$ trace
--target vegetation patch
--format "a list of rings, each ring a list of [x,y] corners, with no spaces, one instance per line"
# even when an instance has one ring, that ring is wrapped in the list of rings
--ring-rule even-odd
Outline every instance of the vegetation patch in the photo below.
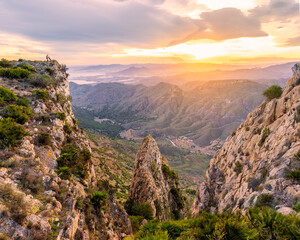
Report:
[[[91,154],[88,149],[85,148],[82,150],[79,149],[70,144],[66,144],[68,145],[65,145],[61,153],[61,155],[57,160],[58,165],[58,169],[62,167],[69,167],[71,170],[72,174],[73,174],[78,177],[84,179],[88,177],[88,162],[89,164],[91,158]]]
[[[168,165],[164,164],[162,164],[162,168],[163,174],[167,177],[172,179],[177,180],[178,177],[176,172],[175,171],[170,169]]]
[[[198,218],[176,221],[164,221],[166,222],[151,221],[145,224],[140,231],[136,233],[135,237],[131,238],[126,238],[126,240],[171,240],[175,239],[182,240],[194,239],[205,240],[210,240],[214,239],[219,240],[235,239],[244,240],[280,239],[298,239],[299,235],[299,218],[295,215],[283,215],[269,208],[254,208],[247,211],[245,215],[238,213],[232,213],[212,214],[203,212]]]
[[[44,102],[46,102],[50,97],[48,92],[44,90],[42,90],[34,89],[33,92],[35,96],[39,99],[40,99]]]
[[[8,117],[14,119],[17,123],[22,124],[26,123],[33,114],[30,108],[28,107],[16,105],[10,105],[6,107],[3,112],[4,117]]]
[[[300,181],[300,167],[299,169],[290,171],[289,173],[284,176],[288,179],[290,179],[296,181]]]
[[[70,168],[68,167],[60,167],[57,169],[57,173],[60,178],[68,180],[71,179],[72,175],[72,172]]]
[[[42,132],[38,134],[37,140],[37,144],[40,146],[47,145],[51,145],[51,139],[49,134],[48,133],[44,133]]]
[[[238,174],[240,174],[242,171],[243,167],[241,163],[239,162],[241,161],[237,161],[236,160],[235,165],[234,171]]]
[[[0,68],[0,76],[6,78],[11,79],[15,79],[28,78],[31,74],[31,72],[27,70],[20,68]]]
[[[15,121],[10,118],[2,118],[4,119],[0,119],[0,144],[1,148],[5,148],[10,146],[14,146],[17,140],[21,140],[23,137],[27,135],[24,128],[16,123],[15,122]]]
[[[260,194],[262,195],[258,196],[257,201],[256,199],[255,207],[260,207],[267,206],[271,207],[273,200],[273,195],[269,194]]]
[[[63,112],[56,112],[55,114],[57,118],[58,118],[63,121],[67,120],[66,119],[66,114]]]
[[[19,96],[16,102],[16,105],[27,107],[29,106],[30,102],[31,101],[27,98],[23,96],[20,97]]]
[[[46,88],[47,87],[52,85],[53,83],[53,79],[47,74],[41,74],[35,73],[37,74],[32,74],[27,80],[27,82],[36,87]]]
[[[263,96],[265,96],[268,101],[271,101],[272,99],[281,97],[282,93],[282,88],[280,86],[276,85],[272,85],[263,92]]]
[[[14,95],[13,91],[10,90],[1,86],[0,87],[0,97],[3,98],[4,101],[8,102],[15,101],[17,98],[15,94]]]
[[[270,132],[268,128],[264,128],[263,133],[261,137],[261,139],[258,144],[259,147],[261,147],[264,143],[268,136],[269,136]]]
[[[26,64],[22,64],[21,67],[23,69],[27,70],[31,72],[37,72],[35,68]]]
[[[101,205],[99,206],[103,205],[103,202],[105,202],[107,198],[107,194],[101,191],[96,191],[92,193],[92,196],[91,201],[93,205],[97,206]]]

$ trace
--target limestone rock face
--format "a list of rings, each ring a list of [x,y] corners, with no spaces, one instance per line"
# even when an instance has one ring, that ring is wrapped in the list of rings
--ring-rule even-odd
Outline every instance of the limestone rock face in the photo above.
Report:
[[[192,207],[193,214],[196,215],[204,209],[213,212],[223,212],[227,210],[245,209],[252,206],[259,205],[269,205],[283,212],[292,212],[291,208],[300,198],[300,184],[294,179],[287,178],[286,175],[292,171],[299,170],[300,164],[299,157],[300,145],[299,139],[300,135],[300,65],[296,64],[293,68],[294,75],[287,84],[280,98],[265,102],[259,106],[249,114],[247,118],[232,135],[228,137],[222,148],[217,152],[211,161],[204,182],[198,186],[196,197]]]
[[[28,122],[22,125],[27,134],[14,146],[10,146],[0,150],[0,235],[12,240],[47,239],[69,240],[78,239],[111,239],[118,240],[123,238],[131,233],[131,226],[126,210],[109,194],[105,203],[107,210],[103,210],[98,206],[91,203],[91,198],[87,193],[87,187],[96,191],[95,174],[92,159],[84,160],[78,171],[82,169],[87,169],[87,173],[82,177],[72,171],[72,176],[66,179],[57,170],[58,164],[57,160],[62,154],[62,149],[69,144],[79,152],[85,150],[85,155],[89,155],[90,150],[90,144],[83,131],[78,128],[77,123],[71,108],[68,77],[65,66],[60,64],[56,61],[47,62],[31,61],[12,62],[13,67],[24,63],[35,68],[37,73],[42,75],[48,72],[55,83],[42,89],[29,83],[24,79],[12,79],[0,78],[0,85],[13,91],[17,97],[26,97],[29,101],[29,107],[34,111]],[[48,94],[46,102],[34,94],[36,88]],[[46,136],[47,141],[41,141],[41,133]],[[0,116],[5,106],[1,106]],[[77,153],[75,163],[79,158]]]
[[[160,220],[165,220],[169,219],[173,216],[182,212],[184,203],[179,189],[178,188],[178,182],[176,173],[169,169],[167,161],[164,157],[162,157],[156,142],[150,135],[144,139],[135,159],[134,173],[131,186],[129,192],[129,200],[132,200],[133,204],[150,203],[153,210],[153,216]]]

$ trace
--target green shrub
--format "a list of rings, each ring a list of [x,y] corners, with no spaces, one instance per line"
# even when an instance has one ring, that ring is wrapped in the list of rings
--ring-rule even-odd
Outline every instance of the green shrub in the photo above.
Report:
[[[92,193],[92,197],[91,200],[92,204],[97,206],[98,205],[102,205],[102,204],[107,198],[107,194],[103,192],[99,191],[96,191]]]
[[[264,95],[267,99],[269,101],[275,98],[279,98],[280,97],[282,93],[282,89],[281,87],[276,85],[272,85],[263,92],[263,97]]]
[[[0,146],[3,148],[10,147],[8,146],[13,146],[16,142],[17,140],[21,140],[23,137],[27,135],[23,127],[17,124],[10,118],[2,118],[4,119],[0,119]]]
[[[47,145],[51,145],[51,141],[50,136],[48,133],[39,133],[37,139],[37,144],[40,146]]]
[[[171,195],[172,194],[175,201],[177,205],[178,210],[179,209],[183,209],[185,204],[184,201],[184,199],[181,193],[181,190],[179,188],[173,187],[172,186],[170,193],[171,191]]]
[[[22,106],[28,107],[30,103],[30,100],[27,98],[22,96],[18,98],[16,102],[17,105]]]
[[[0,97],[0,106],[6,105],[5,104],[5,102],[3,97]]]
[[[68,134],[70,134],[72,131],[69,125],[67,124],[66,123],[63,127],[64,132]]]
[[[196,190],[192,189],[186,189],[185,192],[190,195],[195,196],[196,194]]]
[[[48,67],[44,69],[46,70],[44,71],[48,72],[49,75],[52,76],[54,75],[54,70],[51,68]]]
[[[298,202],[292,207],[294,211],[295,210],[298,214],[300,211],[300,202]]]
[[[270,207],[273,201],[273,195],[269,194],[261,194],[260,197],[259,195],[255,204],[255,207],[269,206]]]
[[[68,167],[61,167],[57,169],[57,173],[60,178],[69,180],[70,178],[71,180],[72,174],[71,169]]]
[[[300,181],[300,169],[296,170],[294,170],[289,172],[289,173],[284,176],[288,179],[289,179],[297,181]]]
[[[26,64],[24,64],[20,67],[23,69],[27,70],[31,72],[37,72],[35,68]]]
[[[268,128],[265,128],[261,137],[261,139],[258,144],[259,148],[260,147],[262,146],[269,135],[269,133],[270,133]]]
[[[65,121],[66,119],[66,114],[63,112],[56,112],[55,114],[57,118],[59,118],[61,120]]]
[[[185,227],[178,221],[179,222],[173,221],[166,221],[161,224],[161,230],[163,231],[167,231],[170,238],[171,239],[177,239],[185,229]]]
[[[243,167],[241,163],[239,162],[241,161],[237,161],[236,160],[235,165],[234,171],[238,174],[240,174],[242,171]]]
[[[0,76],[11,79],[17,78],[15,79],[28,78],[31,74],[31,72],[27,70],[20,68],[1,68],[0,71]]]
[[[34,86],[38,87],[45,88],[52,85],[53,83],[53,79],[47,74],[43,74],[43,75],[36,73],[38,74],[32,74],[27,80],[28,82]]]
[[[15,101],[17,98],[15,94],[14,95],[13,91],[10,90],[1,86],[0,87],[0,98],[1,96],[4,100],[5,101],[9,102],[11,101]]]
[[[143,221],[144,217],[142,216],[129,216],[129,217],[131,224],[133,232],[136,233],[138,231],[142,221]]]
[[[29,107],[14,105],[10,105],[6,107],[3,112],[5,117],[9,117],[13,119],[15,119],[16,122],[20,124],[23,124],[27,122],[30,116],[34,115]]]
[[[11,67],[12,66],[10,62],[11,61],[5,60],[7,59],[2,58],[0,62],[0,67],[5,67],[3,68]]]
[[[137,204],[132,207],[132,212],[133,214],[131,215],[138,216],[143,216],[144,218],[149,220],[153,218],[153,210],[150,203],[144,202],[146,203]]]
[[[49,93],[47,91],[43,90],[34,89],[33,92],[34,93],[36,97],[40,99],[44,102],[50,98]]]
[[[170,169],[169,166],[165,165],[167,164],[162,164],[161,170],[162,169],[164,175],[169,178],[176,180],[178,177],[177,178],[177,173],[173,170]]]
[[[249,131],[250,129],[250,127],[248,126],[244,128],[246,129],[244,130]]]
[[[66,144],[68,145],[65,145],[62,151],[61,156],[57,159],[58,167],[58,168],[63,167],[69,167],[74,175],[80,178],[86,178],[88,175],[88,170],[87,165],[91,158],[91,153],[86,149],[80,150],[76,148],[72,145],[70,144]]]

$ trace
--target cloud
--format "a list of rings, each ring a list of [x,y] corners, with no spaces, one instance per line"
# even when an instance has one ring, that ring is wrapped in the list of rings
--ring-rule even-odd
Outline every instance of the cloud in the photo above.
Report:
[[[242,37],[252,37],[265,36],[266,34],[260,30],[260,25],[259,21],[252,17],[245,16],[240,10],[233,8],[226,8],[209,12],[201,13],[201,20],[197,20],[173,14],[159,6],[167,1],[161,0],[87,0],[83,1],[77,0],[28,0],[24,1],[14,0],[0,0],[0,27],[2,31],[20,34],[42,42],[83,43],[103,44],[108,43],[115,43],[134,47],[149,48],[165,46],[188,40],[210,38],[208,39],[221,40]],[[182,4],[182,0],[177,0],[177,2]]]
[[[300,36],[292,38],[288,38],[284,44],[283,45],[283,46],[290,47],[300,46]]]
[[[216,10],[209,12],[205,12],[201,13],[200,17],[201,19],[197,21],[199,30],[186,37],[186,38],[176,42],[172,42],[172,44],[176,44],[190,40],[203,39],[210,39],[219,41],[224,40],[236,38],[247,37],[259,37],[268,36],[268,34],[262,31],[260,21],[254,17],[246,16],[241,10],[234,8],[224,8],[222,9]]]
[[[256,17],[257,18],[262,19],[265,21],[279,20],[284,21],[288,20],[291,17],[299,15],[299,4],[298,0],[269,0],[271,1],[267,4],[260,6],[257,7],[249,11],[252,17]]]
[[[143,47],[158,46],[162,44],[167,44],[173,39],[181,38],[198,29],[191,19],[174,15],[162,9],[135,1],[126,1],[122,2],[110,1],[102,1],[88,0],[84,1],[74,0],[29,0],[25,1],[13,0],[8,1],[4,0],[0,0],[0,27],[2,31],[21,34],[36,40],[45,41],[53,41],[107,43],[110,42]],[[157,1],[158,3],[163,1]]]

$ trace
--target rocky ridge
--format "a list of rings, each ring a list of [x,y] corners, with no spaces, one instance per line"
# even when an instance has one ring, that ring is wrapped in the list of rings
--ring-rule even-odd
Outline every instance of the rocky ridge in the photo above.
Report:
[[[131,232],[131,226],[127,214],[124,209],[114,198],[110,193],[102,191],[98,184],[99,180],[95,174],[89,141],[83,132],[77,126],[77,122],[73,114],[70,101],[68,76],[65,65],[61,65],[56,61],[47,62],[18,60],[10,63],[10,67],[2,68],[3,72],[8,71],[20,71],[17,67],[29,69],[28,77],[0,77],[0,84],[5,90],[10,89],[18,99],[22,99],[27,102],[31,112],[26,123],[16,124],[26,131],[25,136],[12,145],[0,149],[0,235],[4,239],[56,239],[60,240],[77,239],[122,239]],[[9,103],[2,104],[0,109],[1,121],[5,119],[6,109]],[[46,80],[48,81],[46,86],[41,87],[39,81]],[[18,104],[18,100],[14,100],[9,104]]]
[[[184,199],[178,186],[177,174],[169,168],[167,159],[161,156],[159,149],[156,142],[153,137],[149,135],[144,139],[135,159],[135,163],[134,172],[129,192],[128,202],[133,206],[145,203],[149,203],[153,211],[153,216],[160,220],[167,220],[173,218],[178,218],[183,213],[184,207]]]
[[[193,214],[196,215],[205,210],[213,212],[224,212],[228,210],[233,210],[244,209],[254,206],[271,206],[283,213],[289,213],[293,212],[292,208],[300,199],[300,185],[296,175],[299,171],[300,163],[300,143],[299,139],[300,135],[300,65],[296,64],[293,68],[293,76],[287,84],[280,98],[266,101],[249,114],[246,120],[227,139],[223,146],[214,156],[206,173],[205,181],[198,186],[196,197],[192,209]]]

